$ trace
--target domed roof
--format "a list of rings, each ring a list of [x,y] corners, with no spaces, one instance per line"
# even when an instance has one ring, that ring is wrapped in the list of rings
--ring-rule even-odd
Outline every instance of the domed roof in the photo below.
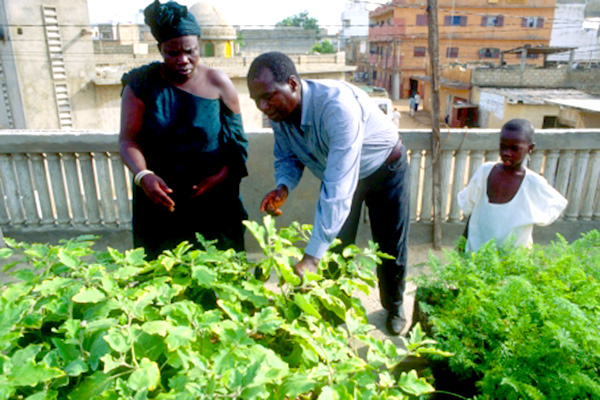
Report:
[[[218,9],[214,5],[209,2],[205,1],[201,1],[191,6],[189,10],[194,16],[197,20],[201,28],[222,27],[229,27],[229,24]]]

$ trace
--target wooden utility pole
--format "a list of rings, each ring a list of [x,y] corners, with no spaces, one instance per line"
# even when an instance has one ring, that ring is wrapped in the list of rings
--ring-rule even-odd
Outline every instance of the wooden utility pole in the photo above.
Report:
[[[438,33],[438,9],[437,0],[427,0],[428,22],[428,39],[430,63],[431,97],[432,152],[432,176],[433,180],[432,197],[434,213],[433,230],[433,245],[435,249],[440,249],[442,240],[442,207],[441,184],[441,161],[440,134],[440,100],[439,96],[440,88],[439,52]]]

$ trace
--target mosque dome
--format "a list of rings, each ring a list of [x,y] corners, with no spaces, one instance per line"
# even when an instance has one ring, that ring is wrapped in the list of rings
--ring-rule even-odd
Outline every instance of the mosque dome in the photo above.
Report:
[[[221,39],[221,40],[234,39],[236,38],[236,31],[229,24],[222,14],[214,5],[207,1],[200,1],[189,8],[189,10],[197,20],[200,26],[202,32],[201,37],[202,40]]]

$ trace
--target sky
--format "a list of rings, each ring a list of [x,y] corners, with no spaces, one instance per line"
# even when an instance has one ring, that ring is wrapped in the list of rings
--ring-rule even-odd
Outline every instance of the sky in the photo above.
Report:
[[[330,33],[338,31],[341,27],[341,15],[348,0],[208,0],[217,7],[229,24],[260,28],[265,27],[271,27],[285,18],[307,10],[309,16],[317,19],[320,26],[328,29]],[[154,0],[87,0],[91,23],[122,22],[132,22],[143,23],[143,18],[136,20],[136,14]],[[377,0],[367,2],[368,9],[372,9],[379,4],[386,4],[386,0]],[[200,0],[178,0],[179,3],[189,7],[195,4]]]

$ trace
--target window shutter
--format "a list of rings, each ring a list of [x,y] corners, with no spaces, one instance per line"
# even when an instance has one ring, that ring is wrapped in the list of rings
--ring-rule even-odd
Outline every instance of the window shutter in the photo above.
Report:
[[[487,17],[483,16],[485,17],[482,17],[481,24],[481,26],[487,26]]]
[[[466,26],[467,24],[467,16],[461,16],[460,19],[460,26]]]
[[[522,21],[521,26],[523,27],[527,27],[527,18],[522,18]]]
[[[445,16],[445,21],[444,19],[445,23],[444,22],[445,26],[450,26],[452,21],[452,17],[450,16]]]
[[[498,16],[497,18],[497,22],[496,26],[501,27],[504,25],[504,16]]]
[[[538,17],[537,20],[537,28],[542,28],[543,26],[544,18]]]

